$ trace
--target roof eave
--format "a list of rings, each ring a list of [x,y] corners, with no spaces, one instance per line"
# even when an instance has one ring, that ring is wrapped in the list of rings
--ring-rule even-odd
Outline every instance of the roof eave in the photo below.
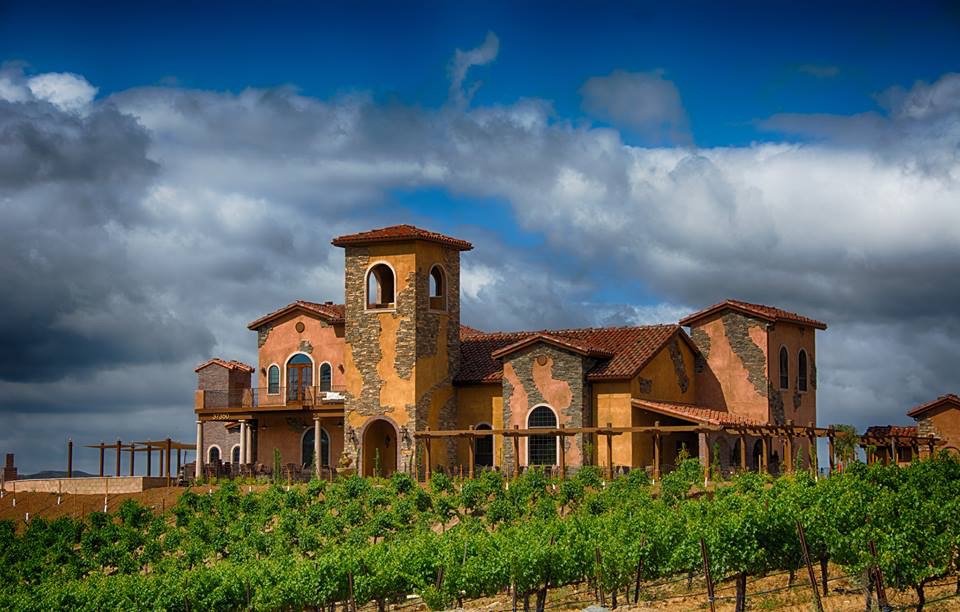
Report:
[[[314,316],[330,324],[341,324],[345,322],[344,318],[330,316],[297,303],[292,303],[285,307],[272,313],[263,316],[248,324],[247,329],[254,331],[266,324],[278,318],[285,316],[291,312],[299,310],[306,314]]]

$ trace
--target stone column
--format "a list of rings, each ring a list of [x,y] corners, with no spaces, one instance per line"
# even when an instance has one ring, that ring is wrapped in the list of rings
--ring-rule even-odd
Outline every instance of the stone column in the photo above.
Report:
[[[314,471],[317,478],[320,478],[322,460],[321,455],[320,417],[315,415],[314,418],[314,428],[315,432],[314,439]]]
[[[197,427],[196,438],[196,449],[195,472],[195,478],[200,479],[202,476],[203,452],[203,435],[202,422],[198,420],[196,423]]]
[[[246,429],[246,456],[244,462],[246,464],[251,464],[253,461],[254,451],[253,453],[252,434],[252,430],[253,428],[252,424],[248,423]]]
[[[239,458],[239,463],[242,465],[246,464],[247,455],[246,452],[247,451],[246,444],[246,438],[247,424],[245,420],[240,420],[240,441],[239,443],[240,447]]]

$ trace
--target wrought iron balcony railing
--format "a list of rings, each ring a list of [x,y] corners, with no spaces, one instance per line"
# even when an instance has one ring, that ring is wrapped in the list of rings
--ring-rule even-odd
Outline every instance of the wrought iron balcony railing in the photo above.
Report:
[[[280,406],[299,407],[307,407],[342,401],[345,386],[341,385],[319,386],[305,386],[245,388],[247,389],[212,390],[208,389],[203,391],[203,408],[208,409],[276,407]]]

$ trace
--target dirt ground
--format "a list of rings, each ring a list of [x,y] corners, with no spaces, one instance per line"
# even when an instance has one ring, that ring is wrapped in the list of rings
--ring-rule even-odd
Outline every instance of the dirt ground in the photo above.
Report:
[[[24,527],[27,513],[31,518],[39,516],[50,519],[66,516],[81,518],[92,512],[104,510],[104,495],[62,495],[58,505],[58,495],[54,493],[28,493],[18,492],[15,497],[17,504],[13,504],[14,496],[11,492],[5,492],[0,502],[0,519],[13,519],[20,528]],[[108,511],[112,512],[126,499],[135,499],[141,503],[153,507],[158,513],[175,504],[179,497],[186,489],[177,487],[152,488],[140,493],[110,495],[107,500]]]

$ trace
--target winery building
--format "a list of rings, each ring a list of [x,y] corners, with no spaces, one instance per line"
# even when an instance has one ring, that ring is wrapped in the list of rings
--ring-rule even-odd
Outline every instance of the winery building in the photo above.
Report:
[[[257,366],[216,358],[199,365],[195,407],[199,456],[197,470],[258,470],[273,467],[275,450],[286,467],[303,471],[356,470],[362,474],[412,471],[426,459],[417,432],[447,430],[660,425],[740,426],[774,424],[814,425],[817,418],[816,335],[826,324],[779,308],[728,299],[671,324],[624,327],[485,332],[460,324],[460,262],[473,246],[465,241],[404,224],[335,238],[332,244],[344,250],[344,303],[295,301],[248,324],[258,343]],[[453,438],[430,440],[431,468],[455,471],[472,451],[475,464],[495,469],[557,464],[562,443],[566,467],[608,463],[628,469],[649,468],[654,452],[649,436],[616,435],[609,450],[586,433],[562,437],[537,435],[521,438],[518,451],[500,435],[470,439],[471,448]],[[718,455],[723,468],[739,463],[741,437],[684,432],[663,437],[661,462],[668,468],[680,452]],[[757,466],[765,447],[767,464],[773,468],[785,457],[782,442],[748,438],[746,453],[750,467]],[[792,448],[796,454],[807,453],[804,440]]]

